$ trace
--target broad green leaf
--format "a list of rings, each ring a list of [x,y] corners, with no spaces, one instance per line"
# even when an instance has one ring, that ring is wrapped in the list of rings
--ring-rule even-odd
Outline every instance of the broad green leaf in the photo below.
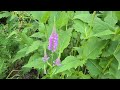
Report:
[[[0,13],[0,18],[2,18],[10,16],[10,12],[2,12],[4,13]]]
[[[38,49],[42,44],[42,42],[38,41],[34,41],[31,45],[30,47],[29,45],[27,52],[26,50],[26,54],[28,54]]]
[[[45,27],[44,23],[39,22],[39,32],[44,33],[45,31]]]
[[[114,11],[116,15],[118,20],[120,20],[120,11]]]
[[[105,58],[101,58],[99,64],[102,68],[105,68],[108,63],[108,60],[110,59]]]
[[[46,22],[50,16],[51,12],[52,11],[42,11],[41,20],[41,22],[46,23]]]
[[[84,39],[88,37],[89,35],[88,36],[89,26],[87,24],[79,20],[74,20],[74,24],[73,27],[75,30],[76,31],[81,33],[81,39]]]
[[[101,53],[102,53],[102,49],[103,49],[106,43],[106,41],[102,41],[101,39],[94,37],[95,38],[90,38],[85,44],[78,48],[77,49],[79,53],[80,56],[81,54],[81,58],[86,59],[94,59],[98,58]]]
[[[81,14],[77,15],[73,18],[76,19],[74,21],[74,25],[73,26],[77,32],[83,33],[81,35],[81,39],[85,39],[87,37],[93,37],[94,36],[103,38],[102,37],[104,36],[113,34],[115,33],[110,30],[112,29],[113,31],[113,28],[110,28],[112,27],[105,22],[100,19],[96,16],[93,22],[93,26],[91,27],[93,27],[92,32],[89,32],[92,18],[91,14],[82,14],[84,15]],[[85,15],[87,17],[82,16]],[[79,20],[76,20],[77,19]],[[81,20],[83,21],[80,21]],[[86,24],[87,23],[89,24]]]
[[[102,57],[107,57],[113,54],[115,50],[116,49],[119,42],[117,41],[111,41],[108,46],[109,47],[106,47],[102,54]]]
[[[74,31],[72,34],[73,39],[74,38],[77,38],[78,37],[78,33]]]
[[[28,62],[29,63],[39,58],[40,56],[40,54],[39,53],[35,53],[35,54],[31,56]]]
[[[50,17],[48,21],[48,23],[49,25],[54,23],[54,19],[55,17],[57,21],[59,14],[60,16],[60,11],[51,11]]]
[[[42,12],[41,14],[41,11],[31,11],[30,13],[33,17],[35,19],[40,20]]]
[[[74,16],[75,12],[74,14],[74,11],[67,11],[67,12],[69,19],[71,19],[72,20]]]
[[[33,39],[29,37],[24,33],[18,33],[18,34],[21,39],[21,43],[26,44],[29,46],[29,44],[30,46],[32,42],[33,44]]]
[[[118,62],[119,63],[118,68],[120,71],[120,43],[116,48],[115,52],[114,50],[114,55]]]
[[[43,69],[45,64],[46,67],[46,63],[43,62],[42,58],[38,58],[30,62],[23,66],[23,68],[30,68],[34,67],[36,69]]]
[[[104,21],[110,25],[110,26],[114,27],[117,22],[118,21],[116,16],[114,12],[113,11],[109,11],[107,14],[107,15],[104,19]]]
[[[109,30],[109,25],[108,27],[107,23],[103,22],[101,19],[97,18],[96,18],[94,22],[93,29],[93,31],[96,35],[96,33],[100,33],[106,30]]]
[[[108,73],[111,75],[113,75],[113,79],[120,79],[120,70],[118,70],[118,67],[119,63],[118,62],[114,57],[113,60],[111,64],[110,63],[110,67]]]
[[[14,62],[19,59],[21,59],[21,58],[26,56],[26,52],[28,48],[29,47],[26,47],[18,51],[14,58],[12,62]]]
[[[80,14],[76,14],[73,19],[79,19],[86,23],[90,23],[92,19],[92,15],[89,13],[78,13]]]
[[[116,34],[110,30],[105,30],[105,31],[98,33],[97,33],[92,36],[101,37],[105,35]]]
[[[101,75],[102,69],[99,65],[97,60],[88,60],[86,64],[87,69],[88,69],[91,76],[94,77],[98,76],[100,73]]]
[[[40,38],[44,37],[44,34],[39,32],[33,34],[29,37],[33,37]]]
[[[75,11],[75,15],[84,14],[90,14],[89,11]]]
[[[70,40],[72,33],[71,35],[72,30],[70,29],[66,30],[68,31],[62,31],[62,29],[59,33],[59,38],[58,43],[59,47],[58,45],[59,53],[62,53],[65,48],[69,45]]]
[[[61,11],[63,12],[60,12],[58,19],[56,21],[56,27],[59,29],[67,24],[69,19],[68,15],[65,11]]]
[[[56,70],[55,74],[68,70],[72,68],[77,68],[79,66],[84,66],[82,65],[86,62],[85,61],[81,61],[75,57],[73,56],[69,56],[67,57],[62,61],[61,66],[57,67]]]

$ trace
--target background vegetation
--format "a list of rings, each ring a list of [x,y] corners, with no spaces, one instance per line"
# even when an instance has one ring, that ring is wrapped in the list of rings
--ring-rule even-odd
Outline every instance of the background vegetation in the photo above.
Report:
[[[109,79],[120,79],[120,20],[120,11],[8,11],[0,11],[0,78],[3,79]],[[49,49],[48,51],[49,38],[52,32],[53,27],[54,23],[55,18],[56,31],[58,35],[58,45],[57,49],[53,54]],[[55,61],[59,56],[61,61],[61,66],[53,66],[53,61]],[[50,59],[46,63],[42,59],[44,56],[45,50]]]

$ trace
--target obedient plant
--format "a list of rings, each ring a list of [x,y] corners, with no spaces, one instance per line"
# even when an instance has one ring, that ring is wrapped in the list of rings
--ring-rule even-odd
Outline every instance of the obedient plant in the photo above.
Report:
[[[33,11],[28,12],[26,11],[22,12],[16,11],[0,11],[0,20],[3,21],[0,25],[0,79],[5,78],[23,79],[28,78],[26,79],[36,78],[63,79],[92,79],[90,78],[97,79],[112,79],[120,79],[120,21],[119,23],[120,17],[120,11],[93,11],[95,12],[89,11],[43,11],[45,12],[37,11],[39,12]],[[52,32],[49,38],[47,39],[50,31]],[[53,23],[53,28],[50,30],[52,25]]]
[[[53,52],[55,52],[57,48],[58,44],[58,34],[57,34],[55,25],[54,24],[52,32],[49,38],[49,42],[48,49],[52,51]]]
[[[53,65],[61,66],[59,65],[61,65],[61,61],[59,57],[53,62],[54,64]]]
[[[45,62],[48,61],[49,58],[46,52],[44,52],[44,57],[41,59]]]

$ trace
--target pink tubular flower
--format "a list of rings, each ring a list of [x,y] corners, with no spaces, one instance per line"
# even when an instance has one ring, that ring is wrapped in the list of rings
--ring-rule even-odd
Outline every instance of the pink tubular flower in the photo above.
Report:
[[[48,49],[52,51],[53,52],[55,52],[57,48],[58,44],[58,34],[57,34],[55,26],[54,25],[52,33],[49,38],[49,42]]]
[[[54,61],[54,65],[60,66],[61,65],[61,61],[60,58],[57,58],[55,62]]]
[[[45,52],[43,59],[42,57],[42,59],[45,63],[49,58]]]

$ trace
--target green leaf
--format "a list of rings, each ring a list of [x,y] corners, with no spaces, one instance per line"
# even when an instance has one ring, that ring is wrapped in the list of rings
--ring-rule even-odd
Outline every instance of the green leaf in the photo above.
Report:
[[[67,11],[67,12],[69,19],[71,19],[72,20],[74,16],[75,12],[74,14],[74,11]]]
[[[38,58],[30,62],[23,66],[23,68],[30,68],[34,67],[36,69],[44,69],[44,64],[46,67],[46,63],[43,62],[42,58]]]
[[[28,54],[38,49],[42,44],[42,42],[38,41],[34,41],[31,45],[30,47],[29,45],[27,52],[26,50],[26,54]]]
[[[101,58],[99,64],[102,68],[105,68],[108,63],[108,60],[110,59],[106,58]]]
[[[76,14],[73,19],[79,19],[86,23],[90,23],[92,19],[92,15],[89,13],[78,13],[80,14]]]
[[[39,58],[40,57],[39,53],[35,53],[35,54],[31,56],[28,62],[29,63]]]
[[[58,45],[59,51],[59,53],[62,53],[65,48],[69,45],[70,40],[72,33],[71,35],[72,30],[70,29],[69,29],[66,31],[61,30],[59,33],[59,38],[58,43],[59,47]]]
[[[39,32],[44,33],[45,31],[45,27],[44,23],[39,22]]]
[[[0,18],[6,17],[10,16],[10,12],[2,12],[4,13],[0,13]]]
[[[118,20],[120,20],[120,11],[114,11],[116,15]]]
[[[42,12],[41,14],[41,11],[31,11],[30,13],[33,17],[35,19],[40,20]]]
[[[99,65],[97,60],[88,60],[86,64],[87,69],[88,69],[91,76],[94,77],[95,77],[101,74],[102,70],[102,69]]]
[[[118,68],[120,71],[120,43],[116,48],[115,52],[114,50],[114,55],[118,62],[119,63]]]
[[[74,20],[74,24],[73,27],[75,30],[76,31],[81,33],[81,39],[86,39],[88,36],[89,26],[85,23],[79,20]]]
[[[110,30],[105,30],[105,31],[94,34],[93,36],[100,37],[104,36],[105,35],[116,34]]]
[[[103,21],[99,18],[96,16],[93,22],[93,25],[92,32],[89,32],[92,18],[91,14],[78,14],[80,15],[76,15],[74,18],[75,20],[74,21],[74,25],[73,26],[76,31],[81,33],[81,39],[86,39],[88,37],[93,37],[94,36],[99,37],[103,38],[101,37],[106,38],[104,37],[103,36],[114,34],[116,34],[110,30],[113,30],[112,26],[108,25],[107,23]],[[76,20],[77,19],[79,20]]]
[[[109,47],[106,47],[102,54],[103,57],[107,57],[113,54],[119,42],[117,41],[111,41],[108,46]]]
[[[33,34],[29,37],[35,37],[40,38],[44,37],[44,34],[39,32]]]
[[[116,12],[110,11],[106,14],[108,15],[104,18],[104,21],[110,25],[112,27],[114,27],[117,22],[118,21],[116,16],[115,13]]]
[[[65,11],[61,11],[63,12],[60,12],[58,19],[56,21],[56,28],[58,28],[59,29],[67,24],[69,19],[68,16],[68,15]]]
[[[29,37],[24,33],[18,33],[19,36],[21,40],[21,43],[26,44],[29,46],[29,44],[30,46],[32,42],[33,44],[33,39]]]
[[[119,63],[118,62],[114,57],[113,60],[111,64],[110,63],[110,67],[108,73],[108,74],[113,76],[113,79],[120,79],[120,70],[118,70],[118,67]]]
[[[62,61],[61,66],[57,67],[56,70],[55,74],[68,70],[72,68],[77,68],[79,66],[84,66],[82,65],[86,62],[85,61],[81,61],[75,57],[73,56],[69,56],[67,57]]]
[[[41,20],[41,22],[46,23],[46,22],[50,16],[51,12],[52,11],[42,11]]]
[[[94,59],[98,58],[101,53],[102,53],[102,49],[103,49],[106,43],[106,41],[102,41],[101,39],[94,37],[92,38],[90,38],[85,44],[80,47],[77,48],[77,49],[79,53],[80,56],[81,54],[81,58],[84,59]]]
[[[28,48],[29,47],[26,47],[18,51],[14,58],[12,62],[14,62],[19,59],[21,59],[21,58],[26,56],[26,52]]]

